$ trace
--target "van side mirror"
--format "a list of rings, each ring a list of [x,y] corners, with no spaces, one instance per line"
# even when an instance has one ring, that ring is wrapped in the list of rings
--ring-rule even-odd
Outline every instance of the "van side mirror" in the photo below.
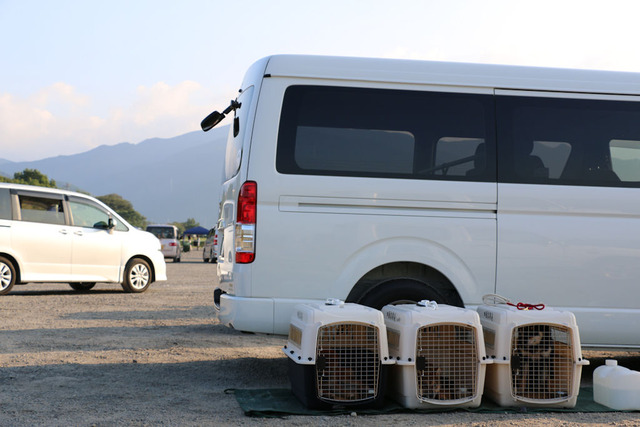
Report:
[[[230,105],[221,113],[217,111],[215,111],[210,114],[201,122],[201,126],[202,130],[206,132],[213,128],[225,118],[227,114],[231,112],[236,110],[241,107],[241,103],[234,100],[232,100]]]
[[[206,132],[213,128],[225,118],[225,115],[218,112],[219,111],[215,111],[210,114],[204,119],[202,120],[201,125],[202,130]]]

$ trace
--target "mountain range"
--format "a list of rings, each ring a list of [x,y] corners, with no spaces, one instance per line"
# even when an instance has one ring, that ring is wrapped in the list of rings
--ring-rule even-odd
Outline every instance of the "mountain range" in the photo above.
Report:
[[[0,158],[0,173],[8,177],[27,168],[36,169],[55,181],[61,187],[84,191],[96,196],[115,193],[130,201],[135,209],[147,218],[150,223],[183,222],[192,217],[203,226],[209,228],[214,226],[217,219],[223,163],[228,126],[222,126],[207,133],[197,131],[170,138],[154,138],[145,140],[136,144],[122,143],[115,145],[103,145],[83,153],[47,158],[41,160],[24,162],[14,162]]]

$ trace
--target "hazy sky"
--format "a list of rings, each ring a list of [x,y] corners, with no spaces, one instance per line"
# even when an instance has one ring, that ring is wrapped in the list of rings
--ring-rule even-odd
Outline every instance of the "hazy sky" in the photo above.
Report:
[[[246,69],[259,58],[273,54],[292,53],[517,64],[543,66],[606,69],[640,72],[639,0],[549,0],[524,1],[520,0],[325,0],[319,1],[297,0],[179,0],[106,0],[0,0],[0,158],[19,161],[83,152],[102,144],[135,143],[151,137],[171,137],[199,129],[200,120],[214,109],[223,109],[236,93]]]

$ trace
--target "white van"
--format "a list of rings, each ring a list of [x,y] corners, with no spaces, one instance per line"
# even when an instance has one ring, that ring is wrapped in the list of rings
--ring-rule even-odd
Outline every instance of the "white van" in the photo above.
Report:
[[[150,233],[135,229],[111,209],[95,198],[74,192],[34,186],[0,183],[0,296],[9,293],[15,284],[25,284],[31,282],[68,282],[73,289],[79,291],[88,291],[98,282],[120,282],[125,291],[137,293],[146,291],[152,282],[166,280],[166,267],[159,240]]]
[[[214,295],[220,321],[241,330],[285,335],[295,303],[337,298],[381,308],[384,304],[427,299],[459,306],[478,306],[484,294],[497,293],[517,302],[542,303],[576,313],[584,347],[640,347],[640,74],[378,59],[275,55],[258,61],[248,70],[239,95],[223,113],[214,112],[201,123],[206,131],[234,111],[226,152],[221,214],[224,237],[218,261],[219,288]]]

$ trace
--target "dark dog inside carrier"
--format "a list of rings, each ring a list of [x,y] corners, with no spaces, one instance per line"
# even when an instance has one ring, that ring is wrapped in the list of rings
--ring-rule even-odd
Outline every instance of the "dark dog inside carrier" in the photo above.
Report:
[[[381,360],[378,327],[357,323],[335,323],[319,327],[317,333],[315,365],[303,365],[289,359],[289,374],[293,392],[308,408],[322,408],[338,405],[342,406],[381,405],[383,397],[386,378],[386,366],[381,364]]]
[[[417,332],[416,353],[416,374],[418,398],[422,401],[441,401],[468,400],[473,398],[477,395],[478,375],[478,356],[475,328],[468,325],[441,324],[421,327]]]
[[[511,359],[512,392],[514,396],[527,399],[545,400],[564,399],[573,394],[572,387],[574,383],[574,362],[572,356],[571,330],[561,325],[555,324],[530,324],[513,328]]]

